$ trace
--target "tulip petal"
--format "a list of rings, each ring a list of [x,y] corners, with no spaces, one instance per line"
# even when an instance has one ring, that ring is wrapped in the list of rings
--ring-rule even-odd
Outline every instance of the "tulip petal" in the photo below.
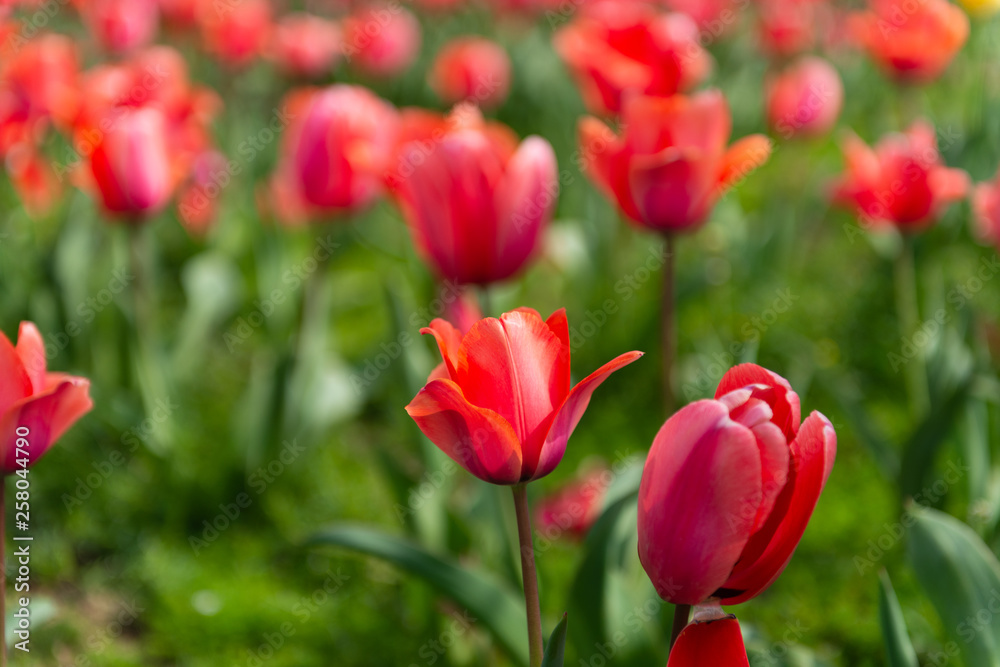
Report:
[[[444,377],[455,378],[458,361],[458,355],[462,340],[462,334],[449,321],[439,318],[434,318],[429,327],[421,328],[420,333],[433,335],[438,345],[447,373]]]
[[[569,438],[579,422],[588,406],[593,392],[610,374],[644,356],[642,352],[634,351],[620,355],[602,366],[574,386],[557,412],[543,444],[537,466],[532,479],[537,479],[550,473],[562,459]]]
[[[935,201],[941,204],[959,200],[965,197],[971,187],[970,177],[964,170],[958,169],[941,167],[941,168],[932,169],[929,175],[930,186],[932,190]]]
[[[772,150],[771,141],[765,135],[755,134],[743,138],[734,142],[724,154],[720,168],[718,178],[717,192],[720,194],[736,184],[750,173],[766,163]]]
[[[520,269],[536,249],[541,232],[551,216],[558,194],[558,177],[555,153],[550,144],[540,137],[532,136],[525,139],[507,164],[505,173],[494,194],[497,211],[496,265],[492,280],[501,280],[512,275]]]
[[[607,197],[616,201],[626,215],[635,220],[640,220],[640,215],[632,198],[629,182],[628,155],[625,154],[623,142],[607,125],[593,117],[585,117],[578,123],[578,140],[580,147],[581,168],[597,185]]]
[[[557,407],[563,404],[570,389],[565,367],[569,362],[569,351],[536,312],[519,310],[504,314],[500,319],[489,318],[476,323],[464,338],[459,357],[457,381],[470,403],[498,412],[512,426],[522,449],[522,472],[529,476],[534,472],[545,437],[549,430]]]
[[[761,455],[753,432],[730,419],[725,405],[718,401],[704,400],[687,405],[668,419],[655,438],[644,468],[639,491],[638,528],[640,561],[661,597],[674,603],[697,604],[707,599],[727,580],[749,539],[757,511],[763,497]]]
[[[669,657],[667,667],[703,667],[710,665],[721,667],[750,667],[740,628],[735,616],[731,615],[722,619],[707,621],[697,621],[687,625],[678,637]]]
[[[46,358],[43,338],[35,325],[27,320],[20,323],[17,345],[15,349],[31,382],[33,393],[38,393],[44,390],[46,371]]]
[[[733,367],[725,373],[718,386],[715,397],[717,399],[737,389],[751,388],[753,396],[765,400],[771,407],[774,413],[772,421],[781,428],[789,442],[793,440],[799,428],[801,410],[799,398],[786,379],[756,364],[746,363]],[[773,388],[773,392],[765,391],[765,387]],[[763,385],[755,388],[751,385]]]
[[[828,419],[814,410],[803,423],[796,439],[790,446],[792,460],[789,479],[764,527],[751,538],[740,561],[718,594],[722,599],[722,604],[736,604],[754,597],[771,585],[787,565],[804,532],[828,477],[832,469],[836,453],[836,434]]]
[[[0,415],[6,412],[16,402],[32,394],[33,383],[25,368],[22,360],[16,349],[4,334],[0,331]]]
[[[27,452],[30,466],[54,444],[74,422],[91,409],[93,404],[89,396],[89,379],[50,373],[49,380],[56,380],[47,391],[23,399],[11,407],[0,416],[0,433],[8,440],[0,443],[0,467],[5,475],[11,473],[22,467],[16,464],[17,455],[15,443],[17,439],[16,429],[21,426],[29,428]]]
[[[630,165],[629,184],[632,198],[639,212],[639,220],[649,226],[664,230],[692,229],[704,222],[715,201],[713,187],[711,164],[696,148],[684,151],[671,147],[658,154],[651,156],[635,157]]]
[[[455,382],[447,379],[437,379],[428,383],[405,408],[425,435],[447,455],[475,476],[487,482],[497,484],[517,484],[521,476],[521,453],[518,439],[510,425],[502,416],[491,410],[471,405]]]

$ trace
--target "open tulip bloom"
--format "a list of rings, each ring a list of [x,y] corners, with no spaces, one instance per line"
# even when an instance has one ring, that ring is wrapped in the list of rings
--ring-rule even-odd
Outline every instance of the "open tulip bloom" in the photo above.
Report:
[[[618,356],[571,388],[569,328],[564,308],[544,320],[532,309],[520,308],[497,317],[479,320],[463,335],[446,320],[436,319],[420,332],[435,336],[444,362],[405,409],[427,437],[458,464],[480,479],[497,485],[512,485],[521,553],[531,667],[541,665],[543,647],[540,609],[526,483],[549,474],[561,462],[568,439],[588,406],[592,393],[611,373],[643,356],[637,350]]]
[[[560,308],[545,321],[533,309],[521,308],[494,318],[485,318],[474,324],[464,336],[446,320],[436,319],[420,332],[435,336],[444,362],[446,374],[442,377],[432,376],[406,409],[426,436],[458,464],[483,481],[501,485],[515,485],[541,478],[551,472],[562,459],[568,439],[588,406],[593,391],[613,372],[643,356],[634,351],[616,357],[571,388],[569,331],[565,310]]]
[[[800,400],[785,379],[759,366],[744,363],[729,370],[722,379],[713,400],[701,400],[688,405],[669,418],[656,436],[643,471],[638,500],[639,559],[661,597],[677,605],[696,605],[695,622],[716,625],[716,631],[689,628],[683,632],[669,664],[704,664],[681,660],[681,656],[699,654],[694,644],[705,640],[715,656],[730,648],[718,644],[723,636],[742,643],[738,633],[728,632],[718,604],[738,604],[759,595],[781,574],[800,540],[832,468],[836,452],[836,436],[831,423],[815,410],[800,424]],[[678,609],[686,622],[687,607]],[[747,664],[718,661],[711,664]]]

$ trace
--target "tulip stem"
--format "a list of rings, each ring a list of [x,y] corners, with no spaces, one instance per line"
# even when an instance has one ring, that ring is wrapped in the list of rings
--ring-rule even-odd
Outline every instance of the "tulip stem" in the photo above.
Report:
[[[543,657],[543,640],[537,578],[526,484],[517,484],[512,487],[518,531],[528,630],[529,650],[529,667],[540,667]]]
[[[668,417],[673,413],[675,406],[675,399],[672,382],[672,370],[676,353],[675,319],[674,315],[675,305],[674,300],[675,294],[675,236],[669,232],[666,236],[666,250],[662,281],[661,325],[662,345],[662,376],[664,408]]]
[[[911,340],[920,325],[915,264],[914,238],[910,235],[903,234],[903,243],[895,263],[896,308],[899,319],[901,337],[905,340]],[[906,363],[905,371],[911,409],[913,418],[920,418],[925,414],[929,404],[929,399],[923,351],[918,349],[915,356]]]
[[[687,624],[690,616],[691,609],[691,605],[683,604],[676,604],[674,610],[674,614],[671,633],[670,646],[671,651],[680,634]]]

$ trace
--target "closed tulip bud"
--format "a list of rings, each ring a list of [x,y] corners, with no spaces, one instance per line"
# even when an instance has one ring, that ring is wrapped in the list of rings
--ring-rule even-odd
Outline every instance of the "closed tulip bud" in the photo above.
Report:
[[[291,151],[294,177],[300,185],[302,197],[314,206],[329,210],[351,212],[368,207],[383,190],[383,174],[388,164],[397,137],[398,115],[393,107],[363,87],[344,85],[334,85],[312,96],[302,118],[297,121]]]
[[[113,126],[105,133],[91,155],[91,168],[93,178],[105,208],[110,212],[134,219],[155,214],[167,203],[173,193],[174,181],[171,170],[166,117],[156,108],[139,108],[124,111]]]
[[[424,434],[454,461],[481,480],[498,485],[514,485],[538,479],[552,472],[564,456],[567,441],[585,412],[594,390],[613,372],[641,357],[641,352],[630,352],[615,358],[571,388],[569,331],[565,310],[558,310],[545,321],[535,310],[523,308],[477,322],[464,336],[448,322],[438,318],[420,333],[434,335],[449,375],[431,379],[405,409]]]
[[[413,14],[397,3],[363,6],[344,19],[342,24],[344,38],[343,51],[345,59],[353,68],[368,75],[378,77],[391,77],[401,74],[411,66],[419,53],[421,42],[421,31],[419,23]]]
[[[826,8],[822,0],[757,0],[759,21],[759,34],[761,45],[766,53],[776,56],[791,56],[809,50],[816,40],[816,30],[819,13]]]
[[[33,464],[46,453],[71,425],[90,410],[93,404],[89,396],[90,380],[61,373],[48,372],[46,368],[46,349],[41,335],[35,325],[29,322],[21,322],[16,346],[0,331],[0,448],[0,473],[7,475]]]
[[[890,76],[905,82],[924,83],[934,80],[945,70],[967,39],[969,32],[969,19],[961,9],[947,0],[923,0],[919,2],[903,3],[898,0],[870,0],[870,10],[852,15],[851,27],[856,38],[867,50],[869,54]]]
[[[483,38],[466,37],[456,39],[446,44],[438,54],[429,73],[429,85],[443,101],[451,105],[465,100],[474,103],[485,109],[498,107],[506,100],[510,84],[510,61],[505,50],[494,42]]]
[[[670,233],[696,230],[704,223],[717,200],[730,187],[766,161],[770,154],[770,141],[762,135],[748,136],[727,147],[731,130],[730,112],[721,91],[707,90],[690,97],[679,95],[667,98],[637,96],[627,100],[623,110],[623,136],[619,136],[594,117],[583,118],[579,126],[581,160],[586,172],[632,221],[643,227]]]
[[[904,133],[893,133],[882,138],[873,150],[853,134],[848,136],[843,145],[846,167],[845,172],[834,186],[833,200],[854,210],[862,227],[894,226],[901,232],[919,232],[933,224],[945,206],[966,196],[969,188],[969,177],[963,170],[946,168],[939,156],[934,127],[924,121],[917,121]]]
[[[418,111],[407,114],[403,129],[404,141],[397,153],[397,166],[388,177],[418,249],[441,277],[464,284],[486,284],[506,279],[521,270],[536,251],[552,213],[558,194],[558,176],[554,151],[547,141],[539,137],[529,137],[519,144],[511,131],[503,125],[484,122],[476,107],[458,107],[448,119]]]
[[[711,56],[699,45],[697,25],[684,14],[665,14],[642,2],[612,2],[603,0],[592,5],[586,5],[574,22],[558,31],[554,38],[555,49],[570,69],[580,89],[588,109],[594,114],[613,115],[621,112],[626,97],[631,94],[667,97],[691,88],[706,78],[711,69]]]
[[[729,370],[721,380],[713,400],[701,400],[687,405],[667,420],[654,440],[643,471],[638,498],[638,550],[641,563],[661,597],[676,604],[741,603],[763,592],[782,573],[803,533],[832,468],[836,451],[836,435],[829,421],[816,411],[800,424],[800,400],[785,379],[759,366],[744,363]]]
[[[275,26],[271,39],[270,56],[281,68],[290,73],[307,77],[317,77],[327,73],[334,68],[342,48],[340,30],[337,24],[317,16],[303,13],[294,13],[282,17]]]
[[[824,59],[810,56],[801,59],[770,79],[767,84],[767,112],[769,123],[775,132],[786,139],[796,136],[817,136],[827,133],[837,121],[843,103],[843,87],[836,69]]]
[[[83,18],[91,33],[102,48],[115,53],[123,53],[144,46],[153,40],[158,27],[159,11],[157,0],[86,0],[82,7]]]

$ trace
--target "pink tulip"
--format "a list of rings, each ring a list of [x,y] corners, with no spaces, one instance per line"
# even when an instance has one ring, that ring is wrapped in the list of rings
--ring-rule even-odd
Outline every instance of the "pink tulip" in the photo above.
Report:
[[[482,38],[464,37],[453,40],[444,46],[436,57],[429,74],[429,85],[445,103],[454,104],[463,101],[470,101],[485,109],[498,107],[506,100],[510,85],[511,67],[506,51],[496,43]]]
[[[696,230],[703,224],[720,196],[748,173],[765,162],[770,154],[770,141],[762,135],[748,136],[727,147],[731,130],[730,111],[720,90],[707,90],[690,97],[679,95],[667,98],[636,96],[626,102],[623,111],[623,136],[616,136],[603,122],[588,116],[579,123],[580,155],[587,173],[629,218],[641,226],[670,233]]]
[[[420,25],[414,15],[397,3],[364,5],[343,20],[344,57],[351,66],[368,75],[379,77],[391,77],[401,74],[411,66],[418,55],[421,43]]]
[[[0,444],[2,448],[0,462],[0,474],[9,475],[22,468],[22,464],[33,465],[63,434],[73,423],[89,411],[93,405],[89,395],[90,380],[61,373],[47,372],[45,346],[41,335],[35,325],[29,322],[21,322],[16,347],[0,331]]]
[[[238,67],[247,65],[259,56],[265,49],[270,35],[272,15],[270,2],[266,0],[214,0],[199,5],[197,15],[203,42],[206,50],[227,64]]]
[[[106,50],[116,53],[124,53],[146,45],[153,40],[158,27],[159,11],[157,0],[86,0],[81,9],[84,20],[95,39]]]
[[[976,234],[981,241],[996,246],[1000,251],[1000,169],[997,174],[991,182],[980,183],[975,186],[972,204]]]
[[[162,112],[154,108],[141,108],[126,112],[102,138],[91,156],[92,174],[106,209],[111,212],[136,217],[149,216],[163,208],[172,195],[175,183],[171,170],[166,120]]]
[[[290,149],[294,177],[306,202],[323,209],[350,212],[360,210],[371,204],[383,191],[383,174],[389,162],[397,137],[398,115],[394,108],[365,88],[341,84],[329,87],[311,97],[308,107],[293,129],[295,140]]]
[[[485,284],[506,279],[521,270],[536,251],[555,204],[558,190],[557,169],[553,148],[541,137],[529,137],[520,143],[506,126],[484,122],[476,107],[463,106],[446,119],[423,112],[411,112],[405,117],[403,134],[406,138],[398,152],[398,168],[388,176],[397,200],[405,216],[418,249],[441,277],[465,284]]]
[[[837,121],[843,102],[843,87],[836,69],[826,61],[817,57],[808,56],[796,62],[767,82],[767,111],[769,122],[774,131],[786,139],[795,136],[817,136],[827,133]]]
[[[640,561],[661,597],[676,604],[697,605],[717,598],[724,604],[737,604],[760,594],[781,574],[800,540],[832,468],[836,451],[836,435],[828,419],[815,411],[800,425],[800,400],[785,379],[759,366],[744,363],[729,370],[720,381],[714,400],[700,400],[686,406],[666,421],[651,446],[640,484],[638,524]]]
[[[317,16],[303,13],[293,13],[282,17],[274,27],[270,52],[271,57],[282,69],[293,74],[309,77],[317,77],[329,72],[335,66],[341,51],[341,34],[337,24]]]

